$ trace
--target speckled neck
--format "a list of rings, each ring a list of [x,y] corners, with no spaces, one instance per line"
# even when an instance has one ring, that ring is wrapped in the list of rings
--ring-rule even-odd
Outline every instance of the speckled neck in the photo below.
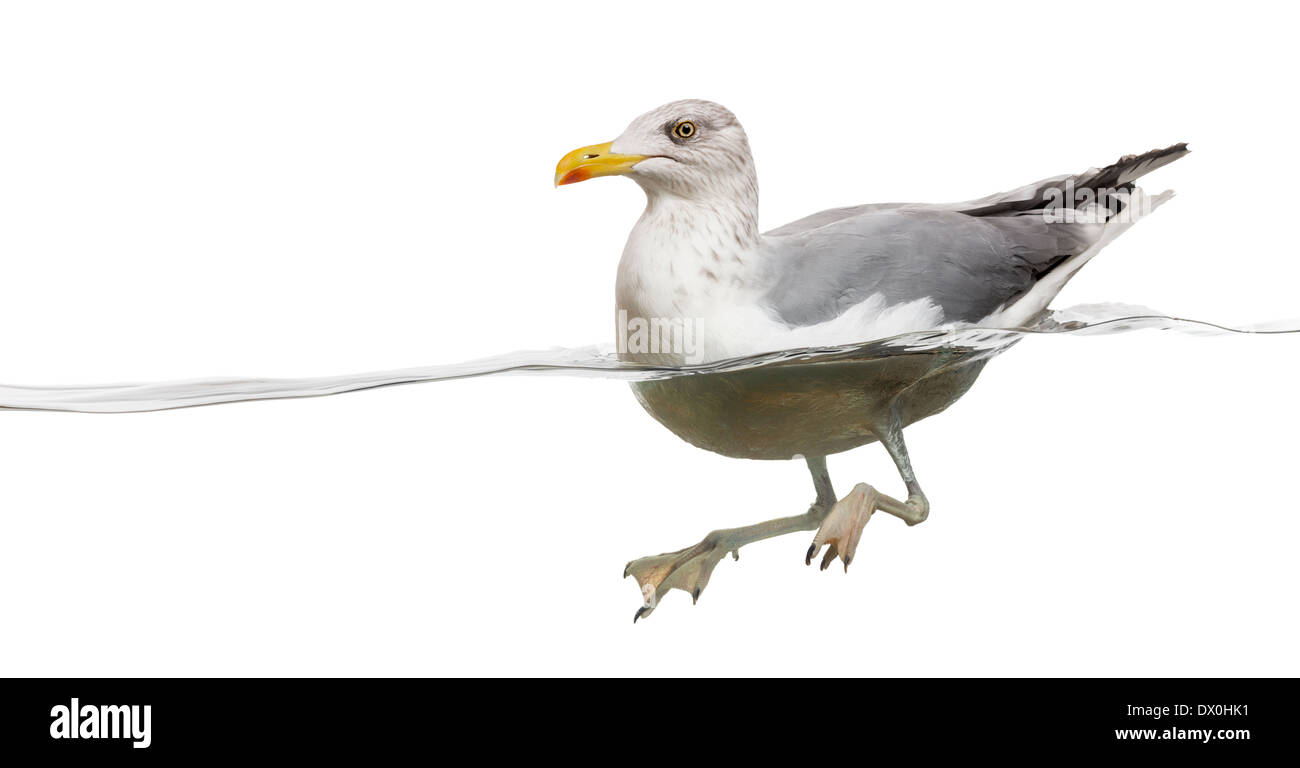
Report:
[[[708,314],[708,308],[724,293],[743,289],[748,281],[761,238],[758,228],[758,189],[751,166],[743,172],[712,180],[708,188],[691,190],[689,194],[643,184],[647,195],[647,207],[629,236],[620,264],[616,292],[617,307],[630,313],[653,317],[698,317]]]

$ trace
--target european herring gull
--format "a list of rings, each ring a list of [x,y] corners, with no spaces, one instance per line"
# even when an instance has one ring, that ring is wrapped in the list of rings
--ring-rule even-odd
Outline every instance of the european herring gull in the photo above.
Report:
[[[1172,196],[1172,191],[1149,197],[1133,184],[1138,178],[1187,154],[1185,143],[1124,158],[1107,167],[1047,179],[975,201],[951,204],[872,204],[822,211],[765,233],[759,231],[757,177],[746,134],[731,111],[708,101],[684,99],[639,116],[613,142],[579,148],[561,158],[554,175],[557,186],[610,175],[629,176],[645,190],[648,205],[628,237],[617,272],[615,318],[619,356],[631,361],[673,364],[700,363],[775,350],[844,345],[916,330],[965,327],[1020,328],[1038,320],[1067,281],[1108,242]],[[927,519],[930,506],[912,469],[902,428],[949,406],[971,386],[986,360],[956,348],[872,359],[760,368],[749,371],[633,382],[635,394],[648,412],[683,439],[708,450],[742,459],[805,459],[817,494],[807,513],[710,533],[693,547],[629,562],[624,575],[634,575],[645,599],[635,618],[646,616],[670,588],[684,589],[697,600],[718,561],[747,544],[782,534],[817,529],[806,563],[827,546],[823,569],[838,556],[847,570],[867,521],[879,509],[914,525]],[[863,482],[839,500],[831,487],[825,456],[879,440],[894,461],[908,493],[901,501]]]

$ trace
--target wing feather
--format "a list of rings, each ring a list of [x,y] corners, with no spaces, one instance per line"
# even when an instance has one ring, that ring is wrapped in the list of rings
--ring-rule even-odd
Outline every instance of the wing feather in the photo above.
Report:
[[[829,321],[873,296],[882,295],[886,306],[927,299],[941,309],[946,321],[976,322],[1023,296],[1056,267],[1087,251],[1103,237],[1106,220],[1124,209],[1136,178],[1188,154],[1186,143],[1127,157],[1105,168],[1049,178],[1006,192],[967,202],[947,204],[872,204],[822,211],[766,233],[764,244],[774,280],[764,300],[777,318],[792,328]],[[1095,205],[1101,217],[1063,218],[1048,209],[1053,204],[1073,205],[1081,199]]]

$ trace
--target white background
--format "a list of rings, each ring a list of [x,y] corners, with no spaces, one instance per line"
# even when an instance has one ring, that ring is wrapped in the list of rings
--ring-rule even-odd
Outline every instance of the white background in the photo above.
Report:
[[[757,158],[766,228],[823,208],[870,201],[967,199],[1185,139],[1195,152],[1144,183],[1181,194],[1090,263],[1055,305],[1119,300],[1228,324],[1297,316],[1295,19],[1243,2],[1219,13],[1190,4],[1127,4],[1122,11],[1055,4],[709,4],[203,3],[6,3],[0,11],[0,382],[62,384],[238,375],[314,375],[457,361],[511,350],[612,340],[612,282],[623,239],[641,209],[641,191],[621,178],[552,189],[553,163],[570,148],[614,138],[635,115],[674,98],[722,101],[744,120]],[[1298,337],[1197,338],[1151,331],[1118,337],[1032,339],[996,361],[959,405],[907,431],[914,461],[934,511],[915,529],[882,515],[869,526],[850,574],[802,565],[810,533],[763,542],[722,563],[697,607],[678,591],[636,627],[637,586],[619,578],[626,560],[692,544],[710,529],[803,512],[814,494],[802,464],[734,461],[689,447],[646,416],[619,381],[520,377],[395,388],[337,397],[118,416],[0,412],[0,674],[17,675],[807,674],[812,675],[1298,675],[1296,450]],[[902,486],[882,450],[873,445],[830,459],[839,492],[864,479],[897,493]]]

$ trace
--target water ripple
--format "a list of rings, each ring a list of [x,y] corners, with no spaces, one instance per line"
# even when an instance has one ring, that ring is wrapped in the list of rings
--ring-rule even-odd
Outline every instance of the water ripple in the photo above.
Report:
[[[1010,329],[970,327],[920,331],[844,346],[792,349],[700,364],[675,367],[637,364],[618,360],[612,345],[516,352],[462,363],[309,378],[215,378],[166,382],[79,386],[0,386],[0,409],[15,409],[101,413],[142,412],[257,400],[316,397],[390,386],[509,374],[559,374],[640,380],[737,371],[773,365],[810,364],[831,361],[876,359],[895,355],[956,349],[973,350],[985,357],[999,354],[1029,335],[1095,335],[1154,329],[1199,335],[1300,333],[1300,319],[1232,327],[1211,322],[1169,316],[1141,307],[1099,303],[1053,311],[1032,327]]]

